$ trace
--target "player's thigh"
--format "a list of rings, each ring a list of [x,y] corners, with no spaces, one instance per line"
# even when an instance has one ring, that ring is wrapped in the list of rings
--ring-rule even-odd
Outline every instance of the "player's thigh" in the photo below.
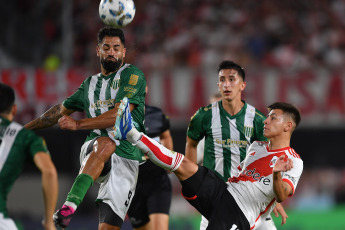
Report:
[[[162,176],[161,174],[159,180],[156,180],[154,184],[149,184],[145,186],[144,184],[144,186],[148,195],[147,204],[148,214],[150,215],[151,214],[160,213],[169,215],[172,197],[172,187],[170,179],[167,174],[163,174]],[[154,190],[152,189],[154,186]]]
[[[125,217],[132,200],[135,193],[135,189],[138,175],[139,163],[138,161],[124,158],[120,157],[115,154],[111,155],[111,161],[112,167],[108,177],[105,181],[100,184],[97,200],[108,204],[112,211],[118,215],[123,221]]]
[[[149,216],[152,228],[150,229],[155,230],[168,230],[169,228],[169,216],[168,214],[160,213],[152,213],[154,214],[150,214]]]
[[[105,137],[97,137],[93,139],[84,143],[81,148],[80,157],[80,163],[81,167],[79,173],[81,173],[90,155],[93,151],[94,147],[93,147],[96,141],[101,141],[104,139],[109,139],[106,141],[113,141],[109,138]],[[109,159],[104,163],[104,167],[99,177],[99,178],[95,181],[99,183],[107,179],[109,173],[111,169],[111,160]]]
[[[147,195],[142,189],[141,190],[142,186],[141,184],[137,184],[137,185],[133,199],[127,213],[129,217],[129,219],[134,229],[140,229],[146,226],[149,221],[149,218],[147,208]]]
[[[119,230],[123,223],[123,219],[113,211],[111,207],[107,204],[103,202],[99,202],[98,204],[99,214],[99,229],[102,230]]]

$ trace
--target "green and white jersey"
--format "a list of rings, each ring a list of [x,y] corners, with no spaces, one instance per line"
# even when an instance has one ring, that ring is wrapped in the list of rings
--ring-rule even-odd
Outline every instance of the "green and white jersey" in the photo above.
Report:
[[[222,101],[218,101],[205,107],[200,108],[191,119],[187,132],[187,136],[195,141],[199,141],[205,137],[204,156],[203,165],[208,168],[213,170],[222,177],[225,182],[231,177],[234,176],[238,173],[238,166],[244,159],[246,155],[246,150],[253,141],[268,141],[263,135],[263,129],[265,116],[254,107],[244,102],[243,108],[236,115],[232,116],[225,111],[222,105]]]
[[[5,217],[8,217],[6,206],[7,196],[11,189],[15,181],[19,176],[22,171],[24,164],[27,159],[33,160],[35,154],[39,152],[44,152],[49,154],[45,142],[42,138],[37,136],[33,131],[25,129],[19,124],[15,122],[11,122],[4,118],[0,117],[0,213],[3,213]]]
[[[124,97],[128,97],[131,104],[137,105],[131,113],[137,129],[141,132],[146,132],[143,124],[144,120],[144,113],[146,80],[142,71],[133,65],[128,64],[124,64],[117,72],[107,76],[105,76],[100,73],[87,78],[75,93],[63,101],[63,105],[68,109],[79,111],[85,111],[88,118],[93,118],[98,116],[109,110],[113,109],[116,103],[119,103]],[[135,160],[142,160],[142,154],[140,150],[127,141],[120,141],[114,140],[112,135],[111,136],[112,126],[107,129],[95,129],[91,131],[86,140],[87,141],[99,136],[107,136],[115,141],[117,146],[115,152],[119,156]]]

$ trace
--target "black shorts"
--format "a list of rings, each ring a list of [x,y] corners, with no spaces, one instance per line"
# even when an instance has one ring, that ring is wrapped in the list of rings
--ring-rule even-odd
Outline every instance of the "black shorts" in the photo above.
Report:
[[[99,209],[99,223],[105,223],[110,225],[115,226],[121,227],[123,223],[123,220],[113,211],[109,205],[105,203],[100,201],[101,202],[96,202],[97,205]]]
[[[144,225],[149,222],[149,215],[154,213],[158,213],[169,214],[172,196],[172,187],[170,179],[165,171],[155,165],[152,166],[150,160],[143,165],[139,167],[139,176],[135,193],[129,209],[127,213],[130,219],[131,223],[134,228],[138,228]],[[150,165],[150,170],[142,170],[144,166],[146,168]]]
[[[207,171],[203,179],[199,189],[197,193],[194,197],[189,198],[185,197],[187,201],[201,213],[209,222],[207,229],[227,230],[231,229],[246,230],[251,228],[248,221],[243,213],[232,196],[227,189],[227,184],[218,176],[211,170],[204,167],[200,166],[197,172],[201,174],[201,171]]]

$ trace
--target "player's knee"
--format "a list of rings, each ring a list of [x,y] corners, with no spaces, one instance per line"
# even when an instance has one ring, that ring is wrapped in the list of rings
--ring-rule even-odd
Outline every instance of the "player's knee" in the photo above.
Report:
[[[116,146],[114,142],[110,138],[104,137],[102,137],[98,139],[97,140],[94,144],[94,152],[97,156],[105,159],[106,160],[108,159],[115,150]]]

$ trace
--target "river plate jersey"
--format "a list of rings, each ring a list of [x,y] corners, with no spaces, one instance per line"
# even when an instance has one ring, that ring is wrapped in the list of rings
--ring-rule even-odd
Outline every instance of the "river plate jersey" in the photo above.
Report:
[[[137,105],[131,112],[135,127],[141,132],[146,132],[143,124],[144,120],[144,110],[146,81],[143,72],[135,66],[128,64],[124,64],[117,72],[107,76],[105,76],[100,73],[87,78],[73,95],[64,100],[63,105],[68,109],[79,111],[85,111],[88,118],[93,118],[98,116],[105,112],[114,108],[115,104],[120,102],[124,97],[128,97],[131,104]],[[112,127],[105,129],[95,129],[91,131],[86,140],[87,141],[99,136],[107,136],[114,140],[117,146],[115,152],[118,155],[129,159],[142,160],[142,155],[141,151],[126,140],[116,141],[111,134],[112,130]]]
[[[246,155],[246,151],[250,144],[256,140],[264,141],[268,140],[263,135],[263,129],[265,117],[263,114],[254,107],[246,103],[244,105],[240,112],[233,116],[232,116],[225,111],[222,105],[222,101],[218,101],[205,107],[200,108],[191,119],[187,132],[187,136],[192,139],[198,141],[205,137],[204,157],[203,164],[206,167],[214,171],[223,178],[224,181],[227,181],[229,177],[236,175],[238,172],[237,166],[243,161]]]
[[[303,170],[303,162],[298,154],[290,147],[274,150],[269,150],[269,142],[264,142],[256,141],[249,147],[247,156],[239,168],[240,172],[239,176],[230,178],[227,189],[232,195],[249,222],[252,229],[260,224],[259,222],[263,219],[259,217],[269,214],[275,206],[276,202],[273,189],[273,177],[272,170],[276,161],[281,155],[285,155],[293,161],[293,168],[286,172],[281,172],[282,180],[291,186],[294,193]]]
[[[44,152],[49,154],[45,142],[42,138],[37,136],[33,131],[28,130],[24,128],[19,124],[15,122],[11,122],[4,118],[0,117],[0,213],[3,213],[5,217],[8,217],[6,206],[7,196],[13,185],[15,181],[19,176],[23,168],[24,164],[27,159],[33,160],[34,156],[37,152]]]

